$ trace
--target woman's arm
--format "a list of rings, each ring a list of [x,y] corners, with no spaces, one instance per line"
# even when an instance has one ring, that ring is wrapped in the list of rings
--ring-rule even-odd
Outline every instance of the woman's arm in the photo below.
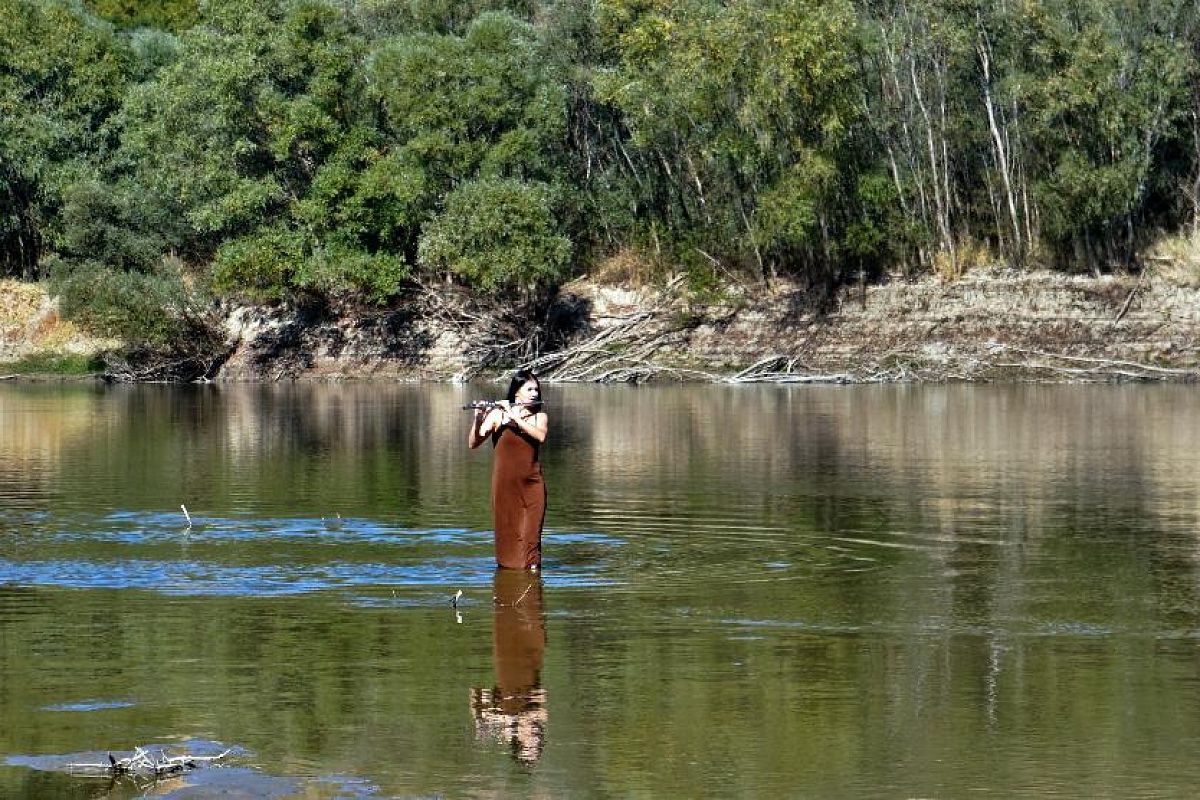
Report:
[[[504,412],[499,409],[493,409],[485,414],[480,410],[476,410],[468,436],[468,447],[474,449],[481,445],[492,431],[496,430],[503,424]]]

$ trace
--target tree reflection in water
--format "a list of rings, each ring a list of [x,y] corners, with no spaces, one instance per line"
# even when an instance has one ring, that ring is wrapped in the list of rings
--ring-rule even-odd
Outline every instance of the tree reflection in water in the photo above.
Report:
[[[493,580],[493,661],[496,685],[491,689],[477,688],[471,689],[471,703],[478,738],[498,740],[510,747],[514,759],[529,766],[539,759],[543,751],[547,718],[545,690],[541,687],[540,678],[546,640],[542,601],[542,584],[540,572],[497,568]]]

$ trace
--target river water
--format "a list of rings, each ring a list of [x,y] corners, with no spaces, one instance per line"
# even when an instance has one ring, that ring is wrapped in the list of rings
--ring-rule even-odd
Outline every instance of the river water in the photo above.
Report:
[[[362,385],[131,387],[0,384],[0,798],[187,797],[341,798],[416,797],[1172,797],[1192,795],[1200,777],[1200,396],[1188,386],[545,387],[552,432],[542,455],[549,499],[541,579],[493,569],[487,490],[491,454],[466,449],[467,401],[497,393],[497,387]],[[225,756],[217,766],[160,782],[91,778],[77,767],[138,746]]]

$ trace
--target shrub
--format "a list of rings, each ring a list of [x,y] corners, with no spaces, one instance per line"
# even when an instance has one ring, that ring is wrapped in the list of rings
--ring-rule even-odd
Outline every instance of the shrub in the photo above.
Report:
[[[447,271],[486,291],[528,289],[551,284],[563,277],[571,257],[572,247],[570,240],[558,231],[551,189],[547,185],[510,179],[482,179],[462,184],[447,196],[444,211],[427,226],[419,244],[418,258],[423,267]]]
[[[211,333],[204,320],[204,301],[186,283],[182,273],[174,266],[163,264],[151,273],[118,270],[92,261],[71,264],[59,260],[51,269],[50,291],[60,296],[60,308],[63,316],[96,333],[121,339],[130,344],[155,348],[168,348],[184,342],[194,345]]]

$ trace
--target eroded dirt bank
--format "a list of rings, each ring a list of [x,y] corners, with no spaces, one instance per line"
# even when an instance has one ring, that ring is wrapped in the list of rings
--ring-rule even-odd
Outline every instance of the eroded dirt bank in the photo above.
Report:
[[[540,319],[503,320],[445,297],[386,312],[340,314],[289,309],[236,309],[228,318],[233,353],[217,377],[224,380],[323,379],[374,377],[441,380],[474,376],[515,363],[530,363],[543,374],[562,380],[737,379],[803,381],[1195,379],[1200,373],[1200,291],[1132,277],[1076,277],[1039,271],[968,276],[947,284],[931,277],[851,289],[823,311],[815,310],[802,290],[785,283],[734,290],[717,301],[701,302],[678,282],[663,288],[630,288],[579,281],[569,285]]]
[[[1072,276],[1046,272],[1001,272],[945,282],[930,278],[853,288],[819,311],[800,288],[786,283],[739,288],[702,302],[678,280],[665,287],[634,288],[578,281],[565,287],[553,304],[525,317],[514,317],[446,291],[430,291],[388,310],[329,306],[233,307],[222,310],[229,352],[213,379],[223,381],[377,379],[404,380],[454,380],[504,372],[520,362],[558,380],[597,381],[648,380],[896,381],[913,380],[1194,380],[1200,376],[1200,291],[1144,278]],[[59,320],[51,299],[33,296],[28,285],[0,281],[0,364],[38,352],[103,350],[114,343],[88,339]]]

